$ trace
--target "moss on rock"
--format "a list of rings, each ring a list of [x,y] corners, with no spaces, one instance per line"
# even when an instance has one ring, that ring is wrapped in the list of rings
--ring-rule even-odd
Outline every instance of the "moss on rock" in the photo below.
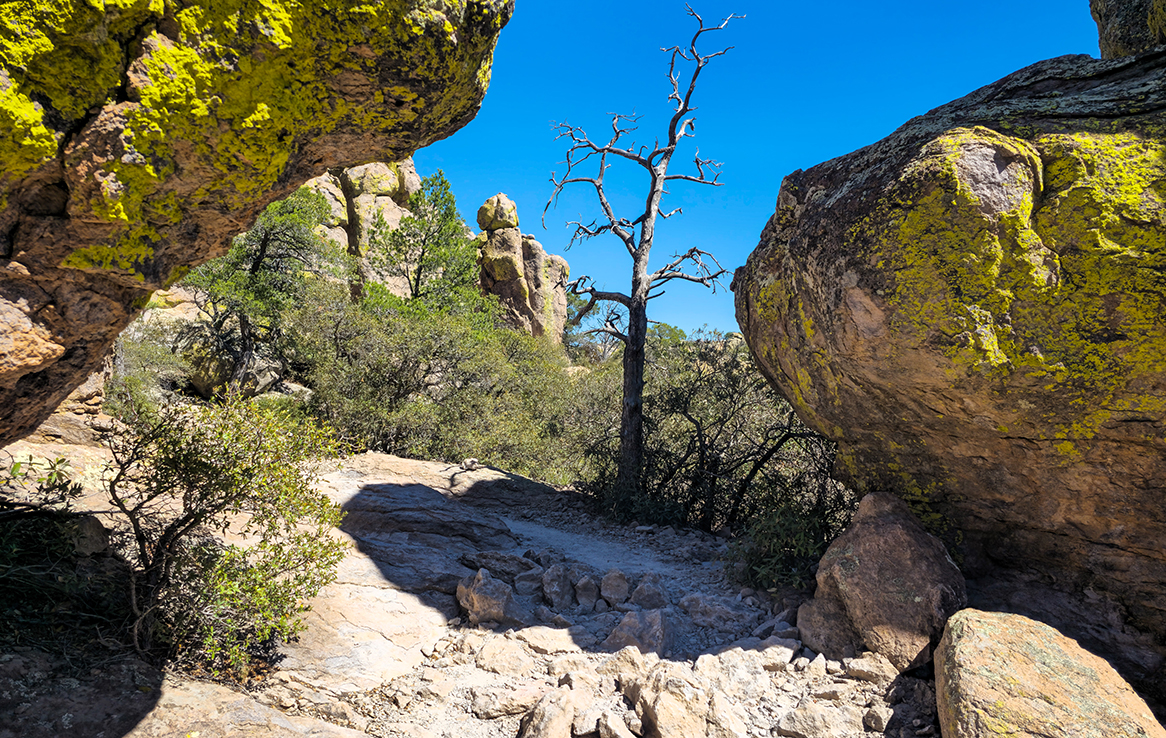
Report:
[[[113,338],[145,301],[144,292],[167,285],[185,269],[219,254],[265,205],[327,170],[379,160],[395,161],[465,125],[477,111],[488,84],[494,44],[513,11],[513,0],[95,0],[15,0],[0,7],[0,228],[0,253],[17,263],[0,274],[0,300],[33,317],[67,349],[59,366],[40,367],[0,392],[14,392],[21,410],[0,427],[2,437],[28,430],[45,411],[87,375]]]

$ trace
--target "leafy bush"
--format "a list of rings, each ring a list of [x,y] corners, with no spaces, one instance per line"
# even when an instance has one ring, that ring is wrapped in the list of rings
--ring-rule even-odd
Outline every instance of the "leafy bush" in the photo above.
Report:
[[[134,620],[130,634],[139,651],[158,649],[186,663],[204,665],[214,672],[245,669],[252,657],[275,637],[287,638],[297,631],[304,602],[334,578],[334,567],[343,555],[344,544],[330,534],[342,517],[337,507],[313,488],[318,460],[336,455],[338,449],[328,430],[231,396],[221,405],[152,413],[143,407],[125,417],[129,424],[108,438],[114,460],[105,479],[109,498],[131,528],[126,557],[133,569],[130,592]],[[212,535],[229,531],[252,540],[247,546],[225,544]]]
[[[31,457],[25,460],[11,459],[0,471],[0,641],[13,645],[59,648],[75,657],[91,649],[94,632],[116,633],[122,626],[129,609],[125,605],[124,570],[106,557],[100,560],[77,554],[76,545],[80,530],[97,524],[90,516],[73,511],[70,505],[82,490],[72,479],[68,462],[63,459],[35,460]]]
[[[319,284],[309,305],[289,317],[293,364],[313,389],[312,407],[355,446],[410,456],[457,461],[471,457],[521,473],[536,474],[555,481],[570,481],[574,475],[560,458],[565,450],[560,442],[573,394],[563,352],[547,341],[494,325],[487,312],[435,311],[410,301],[371,293],[359,305],[347,300],[337,285]]]
[[[103,411],[108,414],[117,417],[136,408],[149,408],[156,413],[162,406],[171,402],[185,387],[191,368],[188,362],[172,350],[175,328],[151,319],[151,311],[148,309],[122,333],[114,344],[112,373],[104,388]]]

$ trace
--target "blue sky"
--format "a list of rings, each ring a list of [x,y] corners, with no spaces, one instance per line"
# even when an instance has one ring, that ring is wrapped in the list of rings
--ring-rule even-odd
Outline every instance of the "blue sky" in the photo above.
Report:
[[[671,172],[690,171],[694,150],[723,163],[720,188],[676,183],[664,206],[685,211],[660,227],[652,253],[653,266],[694,245],[712,252],[730,271],[745,262],[772,211],[783,176],[877,141],[908,120],[1037,61],[1066,54],[1098,55],[1096,30],[1086,0],[982,0],[976,3],[911,2],[787,2],[783,0],[704,0],[693,4],[710,25],[731,12],[747,16],[702,39],[702,52],[735,46],[703,71],[696,94],[696,134],[678,154]],[[566,256],[574,276],[589,274],[604,288],[627,292],[631,260],[615,237],[593,239],[570,247],[569,220],[593,220],[599,213],[593,193],[580,185],[566,192],[541,225],[542,210],[552,192],[551,171],[562,173],[566,145],[554,139],[551,122],[564,121],[585,127],[595,141],[609,133],[610,113],[637,113],[643,116],[635,140],[646,144],[663,135],[670,113],[665,46],[688,43],[696,26],[679,0],[590,0],[573,4],[556,0],[517,0],[515,15],[502,34],[496,53],[491,86],[478,117],[455,135],[414,155],[422,177],[443,168],[467,222],[474,228],[477,207],[496,192],[505,192],[517,203],[523,232],[532,234],[551,252]],[[650,303],[649,317],[691,330],[704,325],[726,331],[737,329],[727,278],[715,295],[696,285],[673,283],[665,296]],[[612,197],[633,218],[642,206],[646,179],[632,167],[610,171]]]

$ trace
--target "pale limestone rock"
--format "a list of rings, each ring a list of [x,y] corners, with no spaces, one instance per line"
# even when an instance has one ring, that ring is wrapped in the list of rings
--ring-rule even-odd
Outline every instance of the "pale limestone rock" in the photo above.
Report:
[[[950,618],[936,655],[936,688],[941,731],[945,738],[979,738],[989,724],[996,733],[1025,738],[1064,734],[1066,727],[1072,725],[1072,735],[1087,738],[1115,736],[1139,736],[1143,738],[1166,738],[1166,729],[1155,719],[1146,704],[1106,661],[1088,652],[1050,626],[1018,615],[965,609]]]
[[[559,688],[545,694],[524,719],[519,738],[571,738],[573,724],[577,708],[578,694],[567,688]]]
[[[527,644],[531,649],[540,654],[555,654],[577,652],[581,650],[574,638],[574,634],[568,629],[535,626],[518,630],[515,635],[517,639]]]
[[[782,717],[775,728],[775,734],[792,738],[852,738],[863,733],[863,712],[850,705],[824,705],[813,702],[805,702]]]
[[[522,714],[529,711],[550,689],[543,685],[527,685],[517,689],[493,688],[473,690],[472,711],[476,717],[485,720],[491,720],[499,717]]]
[[[510,675],[522,675],[530,672],[536,667],[537,663],[534,658],[529,655],[521,643],[503,636],[497,635],[487,639],[485,643],[479,651],[476,658],[476,666],[483,670],[499,674]]]

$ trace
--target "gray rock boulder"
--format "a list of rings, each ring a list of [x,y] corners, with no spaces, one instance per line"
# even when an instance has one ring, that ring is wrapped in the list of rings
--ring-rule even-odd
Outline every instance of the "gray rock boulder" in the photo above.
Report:
[[[456,596],[459,604],[466,612],[470,622],[474,624],[492,622],[505,626],[529,626],[534,624],[535,617],[515,600],[513,589],[503,581],[492,578],[487,570],[481,568],[475,576],[466,578],[458,584]]]
[[[695,624],[702,627],[708,627],[725,632],[737,632],[743,630],[752,630],[758,618],[758,612],[740,606],[726,598],[697,592],[688,594],[680,600],[679,605],[684,609]]]
[[[618,651],[629,646],[634,646],[644,653],[653,652],[663,656],[671,651],[674,638],[674,630],[666,610],[649,610],[626,613],[619,624],[600,645],[600,649],[606,651]]]
[[[1166,42],[1166,4],[1161,0],[1090,0],[1090,8],[1099,30],[1099,44],[1103,59],[1110,59],[1142,53]]]
[[[566,567],[561,564],[554,564],[545,570],[542,576],[542,587],[544,597],[554,610],[561,611],[571,609],[575,604],[574,588],[572,584]]]

